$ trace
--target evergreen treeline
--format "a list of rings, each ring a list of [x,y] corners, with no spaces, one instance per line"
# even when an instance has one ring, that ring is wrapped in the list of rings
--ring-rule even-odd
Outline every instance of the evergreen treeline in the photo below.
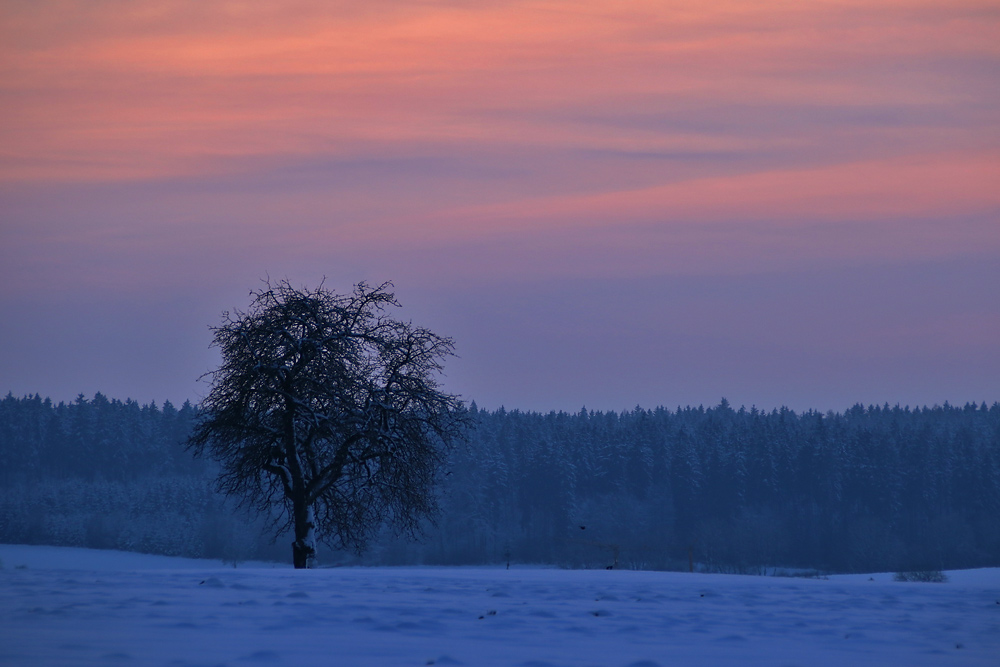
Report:
[[[732,572],[761,572],[767,566],[844,570],[940,569],[1000,564],[1000,404],[909,408],[856,406],[843,413],[734,410],[724,400],[718,407],[546,414],[471,409],[475,425],[468,445],[455,451],[441,489],[443,513],[420,544],[385,537],[367,557],[367,562],[475,563],[512,561],[584,566],[687,568],[690,557],[702,568]],[[0,541],[82,545],[223,558],[287,558],[286,538],[273,545],[262,520],[248,521],[211,489],[212,465],[194,459],[182,447],[197,415],[194,406],[148,406],[96,397],[57,405],[36,396],[0,400]]]
[[[260,521],[249,521],[212,488],[216,471],[212,463],[194,458],[184,447],[198,410],[187,402],[178,409],[166,401],[162,407],[112,400],[99,393],[89,402],[81,395],[73,402],[56,404],[36,396],[18,399],[9,394],[0,401],[0,542],[78,546],[233,560],[282,557],[268,539],[261,539]]]
[[[733,409],[724,401],[717,407],[578,414],[475,411],[478,427],[468,450],[457,453],[437,542],[422,547],[427,556],[444,561],[503,560],[508,552],[517,560],[585,564],[612,564],[617,553],[620,566],[686,568],[690,556],[702,565],[719,571],[758,572],[770,565],[837,570],[889,570],[1000,565],[1000,404],[915,409],[855,406],[843,414]]]

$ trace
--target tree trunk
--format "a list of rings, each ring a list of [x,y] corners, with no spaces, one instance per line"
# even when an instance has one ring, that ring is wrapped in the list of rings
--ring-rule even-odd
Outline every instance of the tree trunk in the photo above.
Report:
[[[295,569],[314,568],[316,564],[316,547],[314,514],[313,507],[303,502],[294,502],[294,526],[295,540],[292,545],[293,549],[293,564]]]

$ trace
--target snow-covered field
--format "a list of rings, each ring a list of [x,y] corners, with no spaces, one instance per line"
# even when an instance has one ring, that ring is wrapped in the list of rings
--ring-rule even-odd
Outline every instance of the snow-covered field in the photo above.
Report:
[[[675,665],[880,665],[1000,665],[1000,570],[953,571],[945,584],[897,583],[888,575],[835,577],[823,580],[649,572],[528,568],[349,568],[308,571],[242,565],[236,569],[214,562],[62,548],[0,545],[0,665],[521,665],[596,665],[644,667]]]

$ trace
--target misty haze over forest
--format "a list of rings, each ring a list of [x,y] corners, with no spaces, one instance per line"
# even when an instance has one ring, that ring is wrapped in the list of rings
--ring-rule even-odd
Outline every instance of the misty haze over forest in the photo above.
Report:
[[[442,513],[417,544],[385,533],[364,556],[322,550],[319,558],[327,563],[406,564],[550,563],[568,567],[602,567],[688,569],[690,557],[707,572],[760,573],[775,567],[841,571],[926,570],[1000,565],[1000,403],[908,408],[858,405],[842,413],[736,410],[724,400],[717,407],[544,414],[470,407],[469,443],[452,451],[440,489]],[[19,398],[9,395],[0,401],[0,542],[80,546],[227,559],[286,559],[287,535],[272,542],[267,517],[250,517],[213,490],[214,463],[194,458],[184,447],[197,417],[197,407],[122,402],[100,395],[57,404],[37,396]]]

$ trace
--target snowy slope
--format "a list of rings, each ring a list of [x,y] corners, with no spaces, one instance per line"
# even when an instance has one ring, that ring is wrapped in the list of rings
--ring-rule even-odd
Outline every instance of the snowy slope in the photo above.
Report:
[[[951,573],[951,582],[943,584],[896,583],[887,575],[816,580],[628,571],[477,568],[348,568],[311,571],[226,567],[216,563],[47,547],[0,547],[0,665],[246,665],[596,665],[644,667],[675,665],[1000,665],[1000,581],[996,569]]]

